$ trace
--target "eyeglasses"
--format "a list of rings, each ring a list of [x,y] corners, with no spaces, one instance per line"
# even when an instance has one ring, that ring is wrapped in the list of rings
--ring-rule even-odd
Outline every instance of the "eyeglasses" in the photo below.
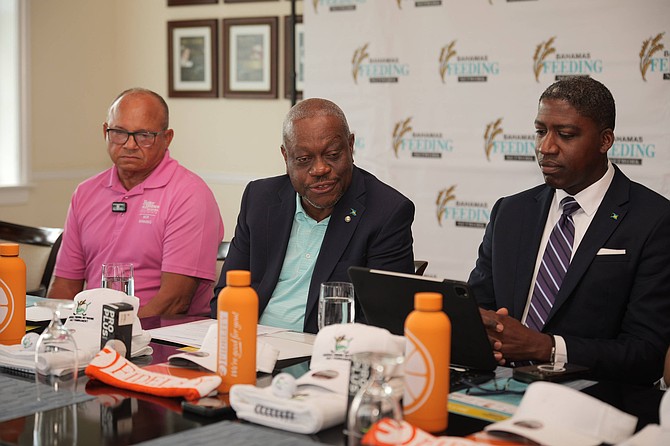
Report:
[[[128,132],[123,130],[108,128],[106,130],[109,141],[112,143],[121,145],[126,143],[131,135],[138,146],[145,148],[151,147],[155,142],[157,135],[164,132],[164,130],[159,132],[140,131],[138,132]]]

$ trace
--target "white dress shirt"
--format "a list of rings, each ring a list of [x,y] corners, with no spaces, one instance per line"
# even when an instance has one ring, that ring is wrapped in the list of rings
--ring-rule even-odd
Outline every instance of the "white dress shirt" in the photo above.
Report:
[[[575,226],[575,233],[571,260],[575,254],[603,199],[614,177],[614,167],[608,160],[608,168],[603,177],[574,196],[580,207],[573,215],[573,219]],[[557,189],[552,201],[537,256],[534,273],[525,308],[521,321],[525,324],[539,268],[550,234],[562,214],[561,200],[569,195],[566,191]],[[568,363],[568,354],[565,342],[561,336],[553,335],[555,343],[555,362]]]

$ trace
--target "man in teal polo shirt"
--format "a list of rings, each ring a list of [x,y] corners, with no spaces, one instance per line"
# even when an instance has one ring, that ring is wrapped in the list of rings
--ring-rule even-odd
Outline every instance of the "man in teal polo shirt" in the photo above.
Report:
[[[284,122],[282,152],[288,174],[251,182],[245,189],[235,232],[211,305],[212,317],[216,317],[217,294],[226,284],[225,271],[238,269],[251,270],[253,287],[259,295],[259,321],[263,324],[315,333],[317,329],[317,307],[320,283],[332,281],[350,281],[346,270],[351,266],[361,266],[407,273],[414,273],[411,225],[414,217],[414,205],[410,200],[369,173],[355,166],[353,162],[354,135],[350,133],[345,115],[337,105],[328,100],[315,98],[302,101],[290,110]],[[359,308],[356,319],[362,320]]]

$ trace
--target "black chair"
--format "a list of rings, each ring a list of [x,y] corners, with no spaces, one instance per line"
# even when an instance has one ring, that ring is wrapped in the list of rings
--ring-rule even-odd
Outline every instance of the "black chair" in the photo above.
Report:
[[[61,241],[63,229],[59,228],[39,227],[33,227],[0,221],[0,241],[19,243],[20,247],[19,256],[26,262],[27,271],[26,294],[45,297],[51,281],[57,254]]]
[[[217,278],[215,284],[218,283],[219,278],[222,268],[224,262],[230,247],[230,241],[222,241],[219,245],[217,255],[217,260],[216,264],[217,272]]]
[[[428,265],[428,261],[422,260],[414,260],[415,274],[418,275],[422,276],[426,269]]]
[[[224,261],[227,256],[228,250],[229,252],[230,242],[228,241],[221,241],[219,245],[217,255],[217,261]]]

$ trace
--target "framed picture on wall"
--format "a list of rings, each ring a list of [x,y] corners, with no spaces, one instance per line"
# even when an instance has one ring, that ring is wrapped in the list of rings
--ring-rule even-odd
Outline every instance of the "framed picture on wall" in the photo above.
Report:
[[[201,97],[205,98],[218,97],[218,22],[215,18],[210,20],[174,21],[168,21],[168,92],[170,97]]]
[[[232,98],[278,98],[277,65],[277,39],[278,17],[255,17],[253,18],[239,18],[223,19],[223,78],[224,84],[222,96]]]
[[[290,28],[292,25],[291,15],[284,18],[284,57],[285,76],[284,89],[286,98],[291,98],[293,84],[291,76],[291,66],[294,66],[296,94],[296,99],[302,99],[304,79],[304,32],[303,30],[302,15],[296,16],[295,31],[295,41],[291,49],[291,37]]]
[[[209,4],[215,4],[219,2],[219,0],[167,0],[167,5],[170,6],[186,6],[190,5]]]

